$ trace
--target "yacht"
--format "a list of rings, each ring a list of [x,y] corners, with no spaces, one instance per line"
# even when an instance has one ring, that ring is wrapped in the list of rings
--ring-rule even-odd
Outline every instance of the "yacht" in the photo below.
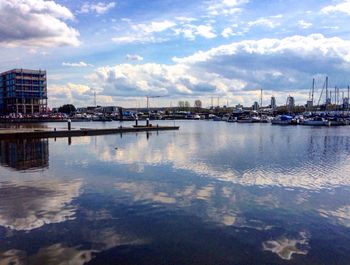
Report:
[[[253,119],[251,117],[247,116],[242,116],[238,118],[237,121],[239,123],[252,123],[253,121]]]
[[[301,120],[299,124],[301,125],[318,126],[329,126],[330,124],[331,123],[327,120],[321,117],[313,117],[313,118]]]
[[[272,125],[273,124],[282,125],[291,125],[292,123],[293,117],[288,115],[279,115],[277,116],[271,120]]]

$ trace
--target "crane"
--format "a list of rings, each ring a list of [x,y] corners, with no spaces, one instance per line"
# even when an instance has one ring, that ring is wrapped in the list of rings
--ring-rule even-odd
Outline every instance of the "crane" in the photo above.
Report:
[[[159,96],[154,96],[146,95],[147,103],[147,108],[149,111],[149,99],[151,98],[155,98],[164,97],[162,96],[161,96],[157,95]]]
[[[152,98],[158,98],[163,97],[165,96],[156,95],[152,96],[148,95],[146,95],[147,102],[147,106],[148,116],[150,118],[149,102],[149,99]]]

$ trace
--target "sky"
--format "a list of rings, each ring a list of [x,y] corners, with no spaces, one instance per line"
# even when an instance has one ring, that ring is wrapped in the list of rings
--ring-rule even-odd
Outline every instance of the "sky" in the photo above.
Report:
[[[150,99],[151,106],[176,106],[180,100],[187,100],[192,104],[197,99],[202,100],[204,106],[215,104],[234,106],[239,103],[249,107],[255,101],[260,101],[260,92],[263,88],[263,105],[269,105],[271,95],[276,97],[278,105],[285,104],[287,96],[294,96],[298,104],[306,104],[314,77],[316,81],[315,97],[317,102],[327,75],[330,88],[339,87],[347,97],[347,87],[350,83],[350,0],[306,0],[302,1],[288,0],[146,0],[102,0],[98,1],[62,0],[0,0],[0,72],[15,68],[47,69],[49,105],[54,108],[69,102],[77,106],[93,105],[95,92],[98,105],[115,105],[127,107],[146,107],[146,96],[158,96]]]

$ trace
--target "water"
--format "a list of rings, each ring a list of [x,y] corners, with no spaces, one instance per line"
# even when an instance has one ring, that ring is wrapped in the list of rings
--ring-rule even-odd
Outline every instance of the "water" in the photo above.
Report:
[[[184,121],[175,123],[181,126],[180,131],[172,131],[74,138],[0,141],[0,264],[72,264],[298,264],[350,264],[350,131],[348,127],[326,128],[272,126],[268,124],[238,124],[202,121]],[[108,123],[74,123],[73,127],[103,127],[120,126],[118,122]],[[66,124],[45,124],[46,127],[62,127]]]

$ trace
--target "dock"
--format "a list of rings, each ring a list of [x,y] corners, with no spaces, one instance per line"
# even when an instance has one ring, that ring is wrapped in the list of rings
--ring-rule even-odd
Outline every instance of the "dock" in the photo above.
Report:
[[[24,130],[10,129],[0,130],[0,140],[5,139],[13,139],[36,138],[55,138],[70,137],[93,136],[100,135],[117,134],[137,132],[161,131],[170,130],[179,130],[179,126],[149,126],[127,127],[123,127],[121,126],[116,128],[106,128],[98,129],[84,128],[68,130],[42,129],[38,129]]]

